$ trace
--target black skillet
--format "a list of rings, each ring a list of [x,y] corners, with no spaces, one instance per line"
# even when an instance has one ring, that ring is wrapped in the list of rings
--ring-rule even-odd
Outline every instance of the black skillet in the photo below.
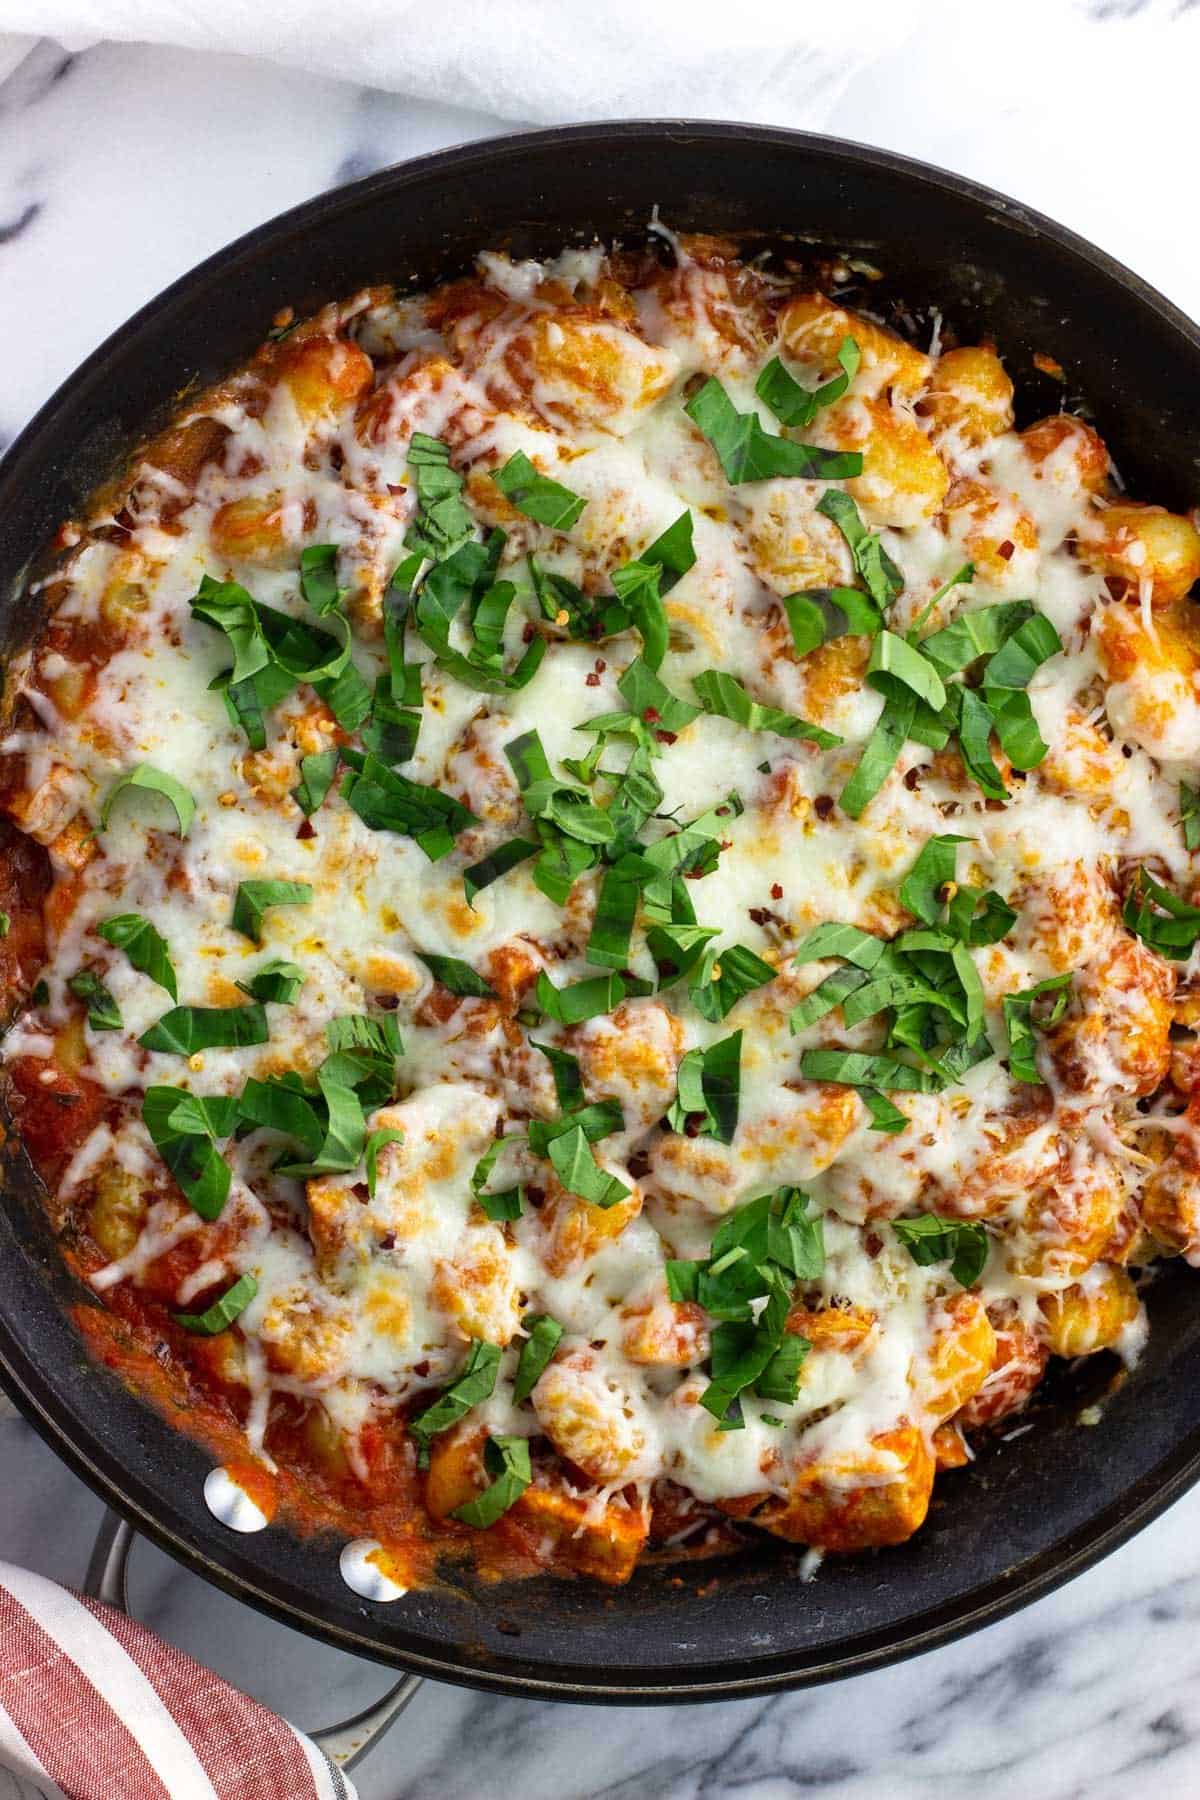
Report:
[[[594,236],[642,241],[652,206],[675,228],[788,237],[793,256],[836,250],[887,271],[884,283],[863,282],[858,301],[927,329],[931,307],[968,343],[989,332],[1004,352],[1029,418],[1058,408],[1064,391],[1032,365],[1038,351],[1066,365],[1069,399],[1088,403],[1132,493],[1180,508],[1200,499],[1195,424],[1200,386],[1200,330],[1130,272],[1051,221],[972,183],[876,150],[771,128],[667,121],[548,130],[425,157],[318,198],[261,227],[181,279],[100,347],[42,410],[0,464],[0,638],[8,651],[28,636],[37,608],[20,597],[29,561],[135,441],[166,416],[185,381],[210,382],[249,355],[284,304],[302,312],[378,279],[420,286],[463,272],[483,246],[540,256]],[[1095,1394],[1059,1381],[1057,1397],[1027,1416],[1032,1428],[986,1450],[971,1469],[941,1477],[929,1523],[906,1547],[825,1563],[814,1583],[801,1582],[799,1553],[766,1541],[740,1558],[681,1569],[646,1567],[621,1591],[545,1579],[474,1593],[469,1587],[412,1595],[388,1607],[359,1601],[339,1579],[336,1546],[273,1528],[250,1539],[235,1537],[211,1518],[200,1495],[207,1457],[88,1360],[61,1304],[71,1293],[28,1175],[15,1171],[0,1211],[0,1374],[13,1398],[68,1464],[149,1537],[229,1592],[326,1641],[400,1667],[503,1692],[564,1699],[679,1700],[743,1695],[843,1676],[943,1643],[1040,1595],[1122,1543],[1200,1476],[1200,1313],[1190,1272],[1173,1267],[1153,1285],[1151,1345],[1134,1377],[1105,1397],[1102,1425],[1084,1429],[1075,1417]]]

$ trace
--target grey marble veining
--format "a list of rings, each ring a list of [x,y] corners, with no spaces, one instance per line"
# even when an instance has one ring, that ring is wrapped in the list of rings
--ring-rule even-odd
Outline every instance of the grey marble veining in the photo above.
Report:
[[[703,1800],[735,1795],[751,1800],[1029,1800],[1191,1800],[1200,1790],[1200,1490],[1098,1568],[1010,1620],[916,1661],[810,1693],[688,1709],[579,1708],[492,1698],[430,1683],[356,1777],[364,1800],[643,1800]],[[7,350],[0,392],[0,448],[89,350],[167,282],[237,234],[313,193],[403,157],[499,129],[497,121],[239,59],[107,45],[73,57],[45,43],[0,88],[0,338]],[[1039,57],[1033,34],[982,30],[978,9],[935,2],[917,10],[904,48],[855,77],[839,103],[831,129],[946,164],[1019,195],[1102,242],[1192,311],[1200,313],[1200,267],[1185,171],[1191,167],[1196,10],[1160,0],[1089,6],[1091,28]],[[141,1545],[134,1559],[135,1610],[169,1638],[306,1726],[358,1709],[388,1685],[388,1674],[268,1622]],[[19,1419],[0,1415],[0,1555],[70,1581],[80,1580],[100,1505]],[[1120,156],[1107,153],[1078,97],[1120,87]],[[1017,0],[1005,13],[1037,26],[1038,6]],[[688,110],[665,76],[663,111]]]

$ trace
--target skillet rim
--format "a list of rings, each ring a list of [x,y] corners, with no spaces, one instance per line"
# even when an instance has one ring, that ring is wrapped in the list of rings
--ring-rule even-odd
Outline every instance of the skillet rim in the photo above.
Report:
[[[1147,1475],[1063,1540],[1036,1554],[1022,1572],[1005,1575],[928,1614],[859,1634],[857,1651],[804,1653],[804,1663],[762,1674],[678,1680],[670,1670],[646,1666],[637,1680],[578,1681],[499,1669],[487,1651],[456,1643],[454,1661],[368,1638],[307,1613],[220,1564],[121,1490],[119,1458],[99,1441],[80,1444],[79,1421],[26,1354],[0,1312],[0,1383],[44,1440],[103,1500],[176,1560],[234,1597],[305,1634],[374,1661],[461,1685],[507,1695],[578,1702],[663,1704],[769,1694],[860,1674],[949,1643],[1048,1594],[1113,1552],[1200,1480],[1200,1431],[1193,1430]],[[996,222],[1047,241],[1125,292],[1134,306],[1153,314],[1200,358],[1200,327],[1155,288],[1108,253],[1045,215],[982,184],[897,153],[823,134],[758,124],[666,118],[590,123],[488,137],[409,159],[318,195],[254,227],[180,276],[112,332],[55,390],[0,458],[0,513],[21,480],[23,461],[54,446],[60,409],[102,382],[110,360],[145,332],[166,329],[173,308],[294,237],[433,175],[446,181],[542,150],[613,142],[746,147],[748,152],[792,147],[829,166],[878,173],[964,203]],[[35,545],[23,569],[42,548]]]

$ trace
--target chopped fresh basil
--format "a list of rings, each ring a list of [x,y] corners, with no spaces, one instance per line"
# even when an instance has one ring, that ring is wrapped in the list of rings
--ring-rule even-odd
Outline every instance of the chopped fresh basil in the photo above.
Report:
[[[915,645],[919,633],[945,595],[958,585],[970,585],[973,581],[975,572],[973,563],[969,562],[960,567],[957,571],[938,587],[909,629],[907,635],[909,641]],[[918,646],[925,652],[925,644]],[[941,673],[947,672],[942,668]]]
[[[202,578],[198,592],[190,602],[192,614],[225,634],[235,655],[230,682],[239,686],[267,667],[271,659],[271,652],[264,633],[257,605],[245,588],[234,582],[219,582],[206,574]]]
[[[528,1334],[522,1345],[513,1384],[513,1403],[519,1405],[527,1401],[541,1375],[549,1364],[564,1333],[564,1327],[548,1314],[526,1315],[521,1324]]]
[[[625,997],[627,987],[619,974],[611,973],[578,981],[561,989],[557,988],[544,970],[538,976],[535,992],[536,1004],[546,1016],[558,1023],[572,1025],[611,1012]]]
[[[795,653],[802,657],[831,639],[849,635],[875,636],[884,628],[884,618],[878,602],[858,588],[835,587],[800,592],[784,597],[783,603],[788,619]]]
[[[1190,853],[1200,849],[1200,791],[1181,781],[1179,785],[1179,811],[1185,847]]]
[[[147,1050],[187,1056],[212,1048],[240,1048],[265,1043],[270,1039],[265,1010],[261,1002],[225,1008],[210,1008],[194,1006],[177,1006],[166,1013],[137,1040]]]
[[[591,1204],[604,1209],[610,1208],[628,1196],[630,1189],[615,1176],[608,1173],[598,1165],[593,1154],[583,1124],[574,1124],[570,1129],[552,1138],[546,1147],[546,1153],[563,1187],[569,1192]]]
[[[754,391],[782,425],[788,428],[801,428],[811,424],[817,412],[843,396],[856,375],[861,363],[860,351],[854,338],[847,336],[842,341],[836,355],[842,372],[814,390],[804,389],[788,371],[777,355],[771,358],[758,377]]]
[[[628,966],[632,930],[640,898],[647,879],[653,873],[643,856],[628,854],[606,869],[600,886],[586,951],[587,959],[590,963],[620,971]]]
[[[186,836],[195,814],[196,803],[189,791],[172,776],[147,764],[142,764],[120,775],[107,792],[100,811],[99,824],[101,830],[107,830],[115,801],[123,793],[130,790],[154,792],[166,798],[174,811],[177,823],[177,833],[181,838]]]
[[[885,629],[873,641],[866,680],[888,698],[899,698],[902,690],[907,689],[934,711],[940,711],[946,703],[946,692],[941,678],[932,664],[903,638]]]
[[[185,1312],[172,1314],[173,1322],[192,1333],[202,1335],[215,1335],[229,1328],[255,1297],[258,1291],[257,1281],[252,1274],[246,1273],[237,1279],[220,1297],[200,1314]]]
[[[733,485],[778,477],[798,477],[808,479],[839,479],[856,477],[862,473],[862,453],[824,450],[765,432],[756,413],[739,413],[719,381],[711,376],[685,406],[685,411],[715,451],[728,481]]]
[[[867,529],[852,497],[841,490],[828,490],[817,505],[817,511],[831,519],[846,540],[856,570],[871,597],[881,610],[885,610],[903,589],[904,579],[901,571],[885,550],[879,537]]]
[[[341,595],[337,582],[337,567],[338,547],[332,543],[307,546],[300,554],[300,587],[303,598],[320,616],[332,611],[338,606]]]
[[[539,844],[529,839],[514,837],[465,870],[463,876],[464,889],[468,904],[472,906],[477,893],[538,852]]]
[[[1015,994],[1003,998],[1003,1015],[1009,1038],[1009,1068],[1013,1079],[1032,1084],[1040,1083],[1042,1079],[1037,1067],[1035,1030],[1047,1030],[1060,1021],[1069,1002],[1069,990],[1073,976],[1069,972],[1046,979]]]
[[[983,656],[991,656],[1001,648],[1010,636],[1035,613],[1033,602],[1017,601],[991,605],[959,614],[950,624],[922,640],[919,646],[921,654],[937,668],[943,677],[963,670]],[[964,571],[960,570],[947,587],[964,578]],[[938,599],[947,589],[943,587],[934,598]],[[919,620],[912,629],[919,629]]]
[[[304,969],[295,963],[280,959],[275,959],[264,965],[251,976],[248,982],[237,982],[238,986],[254,1000],[286,1005],[294,1005],[306,978]]]
[[[522,1216],[524,1201],[524,1188],[519,1185],[502,1191],[490,1192],[485,1189],[499,1155],[507,1145],[524,1141],[517,1135],[497,1139],[477,1163],[471,1177],[471,1191],[487,1218],[495,1222],[514,1219]]]
[[[802,738],[822,748],[834,747],[843,741],[837,735],[795,716],[753,700],[739,680],[725,673],[709,671],[694,678],[692,685],[705,711],[725,717],[752,731],[767,730],[788,738]]]
[[[474,1407],[490,1397],[494,1389],[502,1355],[500,1348],[483,1340],[473,1341],[462,1371],[433,1404],[409,1421],[408,1430],[426,1456],[433,1436],[458,1424]]]
[[[291,792],[306,817],[310,817],[319,809],[330,789],[336,776],[340,752],[336,747],[326,751],[312,753],[301,757],[299,765],[299,782]]]
[[[121,1030],[123,1023],[122,1016],[113,995],[93,969],[82,969],[67,980],[66,984],[70,992],[86,1003],[88,1025],[95,1031]]]
[[[530,1044],[546,1057],[551,1066],[559,1106],[564,1114],[574,1111],[584,1105],[585,1097],[580,1066],[576,1057],[556,1046],[530,1038]]]
[[[388,830],[414,839],[431,861],[438,861],[452,850],[456,835],[480,821],[452,797],[437,789],[412,781],[389,768],[369,753],[364,756],[352,751],[342,753],[349,766],[341,787],[342,796],[367,827],[374,830]]]
[[[699,716],[700,708],[674,695],[650,668],[644,658],[639,657],[627,668],[618,681],[618,688],[634,716],[635,723],[639,721],[657,730],[678,733]],[[601,721],[592,720],[579,729],[598,729]]]
[[[681,577],[695,565],[696,557],[693,542],[693,519],[690,510],[683,513],[641,553],[638,559],[642,564],[658,564],[660,569],[659,591],[664,595],[670,591]]]
[[[613,569],[610,578],[624,612],[640,633],[643,641],[642,658],[647,668],[653,671],[659,668],[668,647],[669,631],[667,618],[660,593],[661,565],[650,562],[634,561]]]
[[[370,1198],[375,1199],[378,1174],[378,1158],[381,1151],[391,1143],[403,1143],[405,1135],[402,1129],[394,1127],[380,1127],[373,1130],[368,1134],[364,1149],[364,1158],[368,1192]]]
[[[240,883],[236,891],[231,918],[231,927],[256,944],[261,944],[263,916],[266,908],[288,905],[305,905],[312,902],[313,889],[310,883],[281,880],[249,880]]]
[[[495,999],[497,995],[491,985],[466,962],[453,957],[418,951],[417,954],[429,970],[435,981],[456,996]]]
[[[942,1084],[935,1074],[886,1055],[831,1049],[813,1049],[801,1053],[801,1073],[808,1079],[889,1091],[936,1092]]]
[[[872,1120],[870,1130],[896,1135],[905,1130],[909,1122],[907,1116],[880,1091],[867,1087],[858,1089],[860,1097],[867,1108]]]
[[[563,485],[539,472],[525,453],[518,450],[493,477],[496,485],[517,511],[539,523],[558,531],[567,531],[576,523],[586,504],[585,499],[573,493]]]
[[[954,883],[958,844],[971,840],[959,834],[941,834],[927,840],[899,890],[900,902],[928,926],[935,926],[940,920],[943,906],[943,892]]]
[[[529,1443],[524,1437],[508,1435],[489,1435],[483,1453],[484,1471],[493,1478],[489,1486],[474,1499],[454,1509],[451,1516],[474,1528],[486,1529],[495,1524],[519,1499],[530,1484],[532,1477]]]
[[[689,996],[696,1009],[711,1022],[722,1021],[742,997],[774,980],[777,973],[775,968],[740,943],[717,950],[709,947],[703,951],[689,979]],[[676,932],[687,928],[673,927]]]
[[[124,950],[134,969],[147,975],[158,985],[165,989],[173,999],[177,999],[177,982],[167,943],[150,921],[135,912],[109,916],[96,927],[97,935],[113,946]]]
[[[1153,879],[1145,867],[1141,865],[1136,872],[1124,902],[1122,916],[1127,928],[1167,960],[1182,961],[1189,957],[1200,935],[1200,909],[1184,901]]]
[[[407,461],[415,480],[417,495],[417,513],[405,536],[405,545],[418,557],[436,561],[449,555],[474,532],[474,522],[461,497],[464,477],[450,467],[450,448],[446,443],[425,433],[414,432],[410,439]]]
[[[208,1221],[219,1217],[230,1189],[231,1171],[215,1145],[232,1134],[240,1107],[237,1099],[221,1096],[199,1097],[172,1086],[152,1085],[145,1090],[141,1114],[152,1142],[195,1212]]]
[[[858,819],[868,804],[885,782],[910,734],[918,703],[915,693],[905,690],[899,697],[886,699],[883,710],[839,799],[842,810],[851,818]]]
[[[947,1219],[931,1214],[923,1214],[910,1219],[892,1220],[894,1232],[919,1266],[928,1266],[951,1259],[951,1275],[962,1287],[971,1287],[978,1280],[987,1262],[989,1248],[986,1230],[978,1222]]]
[[[711,1136],[726,1144],[732,1143],[736,1131],[740,1101],[740,1068],[742,1032],[738,1031],[706,1048],[692,1049],[682,1058],[677,1071],[677,1096],[665,1116],[672,1130],[686,1133],[693,1118],[699,1120],[699,1134]]]

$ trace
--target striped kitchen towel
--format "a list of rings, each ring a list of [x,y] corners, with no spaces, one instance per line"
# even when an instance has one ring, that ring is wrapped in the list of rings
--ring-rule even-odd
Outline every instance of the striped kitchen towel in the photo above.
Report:
[[[292,1726],[120,1612],[69,1591],[42,1577],[0,1562],[0,1800],[266,1800],[356,1800],[353,1786],[312,1743]]]

